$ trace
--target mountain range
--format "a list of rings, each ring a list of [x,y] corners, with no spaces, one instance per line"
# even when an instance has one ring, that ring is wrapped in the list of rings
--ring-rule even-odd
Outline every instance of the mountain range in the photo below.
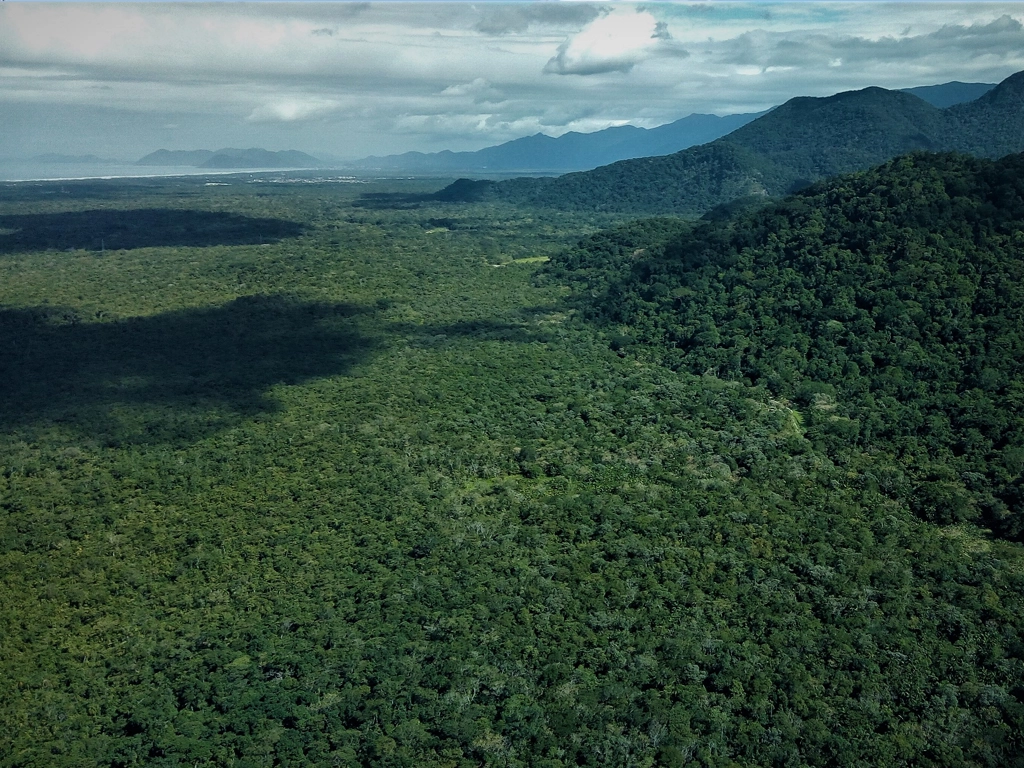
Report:
[[[623,159],[666,154],[719,138],[764,114],[760,112],[722,116],[707,114],[693,114],[671,123],[649,129],[629,125],[612,127],[589,133],[570,132],[558,137],[551,137],[540,133],[476,151],[468,152],[445,151],[434,153],[410,152],[382,157],[373,156],[348,164],[350,168],[363,171],[423,173],[480,172],[564,172],[576,170],[587,170]]]
[[[1024,71],[1011,76],[976,99],[941,109],[912,93],[872,87],[823,98],[797,97],[719,139],[666,156],[625,160],[584,172],[566,174],[556,178],[517,178],[473,188],[476,200],[483,194],[497,199],[558,208],[697,215],[741,197],[781,195],[836,174],[860,170],[912,151],[957,151],[994,158],[1024,149]]]
[[[99,157],[93,154],[73,155],[58,153],[46,153],[31,157],[33,161],[41,163],[54,164],[114,164],[119,161]]]
[[[761,112],[720,116],[709,114],[692,114],[670,123],[650,129],[628,125],[612,127],[589,133],[570,132],[556,138],[539,133],[476,151],[455,152],[447,150],[434,153],[410,152],[379,157],[373,156],[344,165],[355,171],[371,171],[383,173],[464,173],[479,172],[558,173],[589,170],[621,160],[670,154],[720,138],[766,114]],[[903,89],[939,108],[944,108],[980,97],[995,85],[984,83],[955,82]]]
[[[303,168],[318,167],[324,164],[320,160],[305,153],[293,150],[275,152],[259,148],[241,149],[225,148],[216,151],[206,150],[171,150],[161,149],[147,155],[135,163],[141,166],[176,166],[218,169],[274,168]]]

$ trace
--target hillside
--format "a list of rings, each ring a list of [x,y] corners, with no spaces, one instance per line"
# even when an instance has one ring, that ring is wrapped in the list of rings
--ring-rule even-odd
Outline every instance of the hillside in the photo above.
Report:
[[[709,371],[796,403],[809,439],[836,462],[864,476],[926,519],[945,524],[977,521],[1008,538],[1024,539],[1024,415],[1019,408],[1024,391],[1024,265],[1019,257],[1024,220],[1024,154],[989,162],[964,155],[916,155],[899,158],[875,169],[814,186],[800,194],[724,221],[702,223],[684,235],[666,238],[658,221],[645,243],[638,223],[622,236],[627,252],[644,254],[638,261],[608,247],[608,234],[559,258],[555,272],[575,283],[583,296],[599,293],[596,303],[583,299],[588,312],[656,350],[672,367],[698,374]]]
[[[951,148],[982,156],[995,157],[1024,150],[1024,71],[1008,78],[975,101],[951,107],[947,112],[949,122],[947,144],[954,144]]]
[[[698,215],[741,194],[781,195],[828,176],[862,169],[913,150],[962,151],[991,158],[1024,149],[1024,73],[1017,73],[976,100],[941,110],[908,93],[872,88],[821,98],[798,97],[718,140],[664,157],[627,160],[592,170],[551,179],[517,179],[496,184],[490,192],[495,199],[567,209]]]
[[[667,154],[714,140],[757,118],[761,113],[722,115],[693,114],[671,123],[651,129],[628,126],[613,127],[590,133],[569,132],[558,137],[550,137],[540,133],[472,152],[445,151],[434,153],[411,152],[383,157],[371,157],[346,165],[354,169],[396,172],[432,173],[505,172],[560,172],[589,169],[628,158]]]
[[[733,132],[724,140],[774,162],[784,174],[783,178],[770,184],[769,193],[778,194],[788,190],[779,188],[791,179],[817,179],[869,166],[894,156],[918,149],[931,150],[941,147],[945,125],[944,113],[912,95],[873,87],[824,98],[794,98],[758,120]]]

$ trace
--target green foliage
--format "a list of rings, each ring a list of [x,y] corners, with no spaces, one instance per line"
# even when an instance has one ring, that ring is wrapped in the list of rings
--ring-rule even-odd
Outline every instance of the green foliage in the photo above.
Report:
[[[808,437],[823,450],[858,471],[906,478],[889,489],[923,516],[945,524],[978,519],[1013,539],[1024,534],[1020,461],[1024,425],[1018,384],[1024,377],[1022,266],[1019,258],[1024,219],[1024,155],[991,162],[953,155],[914,155],[867,172],[818,185],[797,196],[726,221],[702,224],[632,263],[598,267],[599,277],[579,267],[581,256],[572,251],[558,261],[573,279],[600,293],[597,313],[639,339],[668,343],[670,365],[697,373],[707,372],[759,386],[794,401],[806,418]]]
[[[615,221],[485,203],[461,205],[383,195],[431,195],[430,185],[242,184],[214,188],[171,182],[16,189],[0,200],[0,215],[151,209],[210,212],[299,223],[302,229],[274,244],[161,245],[100,251],[17,250],[0,258],[2,434],[0,444],[0,764],[7,766],[264,766],[1013,765],[1023,750],[1024,573],[1019,545],[986,538],[971,525],[939,526],[914,516],[909,503],[946,507],[958,480],[939,474],[927,492],[904,502],[898,464],[861,472],[820,447],[818,410],[843,387],[798,372],[792,403],[714,372],[674,370],[644,357],[644,324],[600,328],[578,321],[560,280],[534,273],[537,260],[560,253],[606,293],[650,261],[677,277],[666,254],[691,228],[671,219],[594,231]],[[1006,467],[1024,468],[1024,453],[1007,451]],[[978,373],[1000,387],[1005,371]],[[699,331],[732,339],[727,326]]]

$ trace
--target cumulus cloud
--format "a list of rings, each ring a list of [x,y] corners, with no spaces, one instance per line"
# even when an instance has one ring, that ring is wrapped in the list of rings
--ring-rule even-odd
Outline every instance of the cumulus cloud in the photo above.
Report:
[[[657,20],[649,11],[628,9],[613,11],[594,20],[578,33],[565,40],[544,67],[544,72],[565,75],[589,75],[613,72],[628,72],[635,66],[646,59],[659,56],[687,57],[689,53],[671,39],[666,22]]]

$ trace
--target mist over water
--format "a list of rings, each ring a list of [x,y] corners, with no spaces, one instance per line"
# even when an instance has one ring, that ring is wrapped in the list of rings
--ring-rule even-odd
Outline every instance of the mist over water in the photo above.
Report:
[[[247,169],[215,170],[185,166],[142,166],[129,163],[56,163],[16,160],[0,160],[0,181],[75,180],[81,179],[155,177],[228,175],[255,171],[264,169]]]

